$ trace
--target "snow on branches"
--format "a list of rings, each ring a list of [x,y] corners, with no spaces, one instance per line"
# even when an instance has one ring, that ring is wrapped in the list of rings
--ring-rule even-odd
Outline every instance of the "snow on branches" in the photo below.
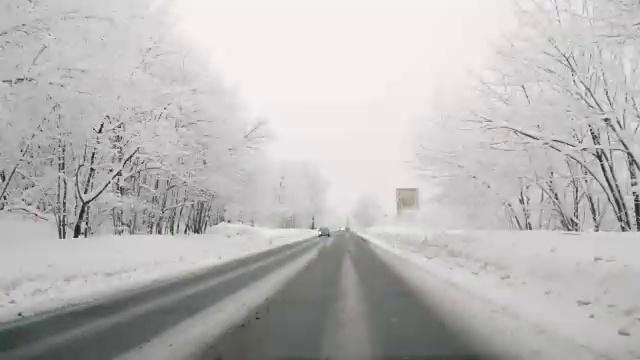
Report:
[[[204,233],[207,227],[224,220],[224,208],[232,206],[254,210],[257,206],[241,195],[260,185],[257,173],[253,169],[269,133],[265,122],[247,118],[234,98],[201,60],[182,44],[165,21],[171,9],[170,3],[147,0],[92,2],[79,0],[27,1],[0,0],[0,211],[17,211],[41,218],[55,220],[60,238],[86,236],[103,231],[121,233]]]
[[[640,111],[638,107],[640,55],[637,45],[640,25],[637,21],[640,8],[637,2],[594,0],[578,2],[567,0],[525,0],[517,2],[515,12],[520,26],[497,52],[494,67],[485,73],[479,82],[476,95],[464,113],[445,117],[455,141],[438,147],[425,142],[419,160],[423,168],[434,166],[459,178],[467,176],[469,184],[481,179],[493,191],[483,190],[486,194],[498,200],[510,225],[523,230],[536,228],[559,229],[570,231],[596,230],[640,231],[640,195],[638,191]],[[446,180],[441,182],[442,189],[449,190]],[[499,212],[497,207],[490,213],[495,217]],[[465,145],[456,149],[456,143]]]

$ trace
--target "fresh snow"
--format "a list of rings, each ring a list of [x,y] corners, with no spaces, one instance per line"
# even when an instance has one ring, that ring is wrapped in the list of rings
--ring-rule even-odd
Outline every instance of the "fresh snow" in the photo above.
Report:
[[[206,235],[182,236],[150,235],[118,236],[59,240],[52,237],[55,232],[47,222],[28,223],[0,218],[0,322],[7,321],[72,304],[82,303],[119,292],[147,285],[153,282],[177,277],[247,255],[315,236],[315,231],[304,229],[266,229],[233,224],[222,224],[209,229]]]
[[[548,335],[553,334],[586,350],[595,358],[606,355],[606,358],[623,359],[640,357],[640,259],[640,243],[636,234],[612,233],[574,233],[486,231],[467,232],[461,231],[433,231],[407,228],[379,227],[360,231],[361,235],[383,248],[391,251],[421,268],[425,277],[436,277],[464,290],[475,301],[492,303],[494,313],[497,309],[506,316],[515,317]]]

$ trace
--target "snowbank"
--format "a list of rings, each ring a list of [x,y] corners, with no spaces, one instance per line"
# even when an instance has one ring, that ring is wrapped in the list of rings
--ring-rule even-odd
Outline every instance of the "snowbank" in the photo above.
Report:
[[[400,228],[371,228],[360,233],[369,240],[417,264],[425,270],[464,289],[473,295],[496,304],[505,312],[515,314],[531,324],[574,342],[579,346],[614,359],[640,358],[640,239],[638,234],[603,233],[580,234],[541,232],[492,232],[434,231]]]
[[[0,322],[75,303],[87,301],[119,291],[146,285],[154,281],[174,277],[274,247],[316,236],[315,231],[300,229],[272,229],[256,228],[240,225],[223,224],[209,229],[208,234],[200,236],[164,236],[158,235],[112,236],[83,239],[58,240],[50,238],[55,232],[48,232],[47,238],[26,236],[9,230],[8,222],[0,222]],[[24,233],[31,234],[41,233],[41,229],[34,231],[27,226]]]

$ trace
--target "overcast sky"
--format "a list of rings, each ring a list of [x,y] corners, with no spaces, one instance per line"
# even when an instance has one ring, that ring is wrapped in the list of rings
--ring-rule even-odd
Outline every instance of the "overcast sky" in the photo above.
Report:
[[[267,117],[277,137],[269,151],[277,158],[309,161],[317,165],[331,183],[330,203],[345,210],[360,193],[376,194],[390,212],[394,206],[395,187],[417,186],[411,165],[417,125],[433,113],[435,93],[455,94],[455,88],[462,85],[469,74],[486,62],[492,47],[512,21],[507,10],[508,0],[340,1],[311,2],[307,1],[229,1],[181,0],[179,7],[181,29],[196,46],[210,52],[213,65],[254,114]]]

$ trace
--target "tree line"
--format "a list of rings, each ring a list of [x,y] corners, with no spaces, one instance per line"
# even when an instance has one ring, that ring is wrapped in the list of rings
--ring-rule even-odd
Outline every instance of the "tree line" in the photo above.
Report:
[[[270,137],[267,122],[245,116],[241,105],[200,57],[182,44],[180,37],[170,30],[170,3],[154,1],[127,1],[89,2],[77,0],[43,1],[0,0],[0,212],[19,213],[38,219],[55,222],[58,238],[88,236],[99,233],[130,234],[203,234],[208,227],[223,221],[279,225],[283,218],[302,217],[294,226],[311,226],[311,219],[323,212],[325,184],[312,180],[322,178],[303,164],[291,164],[285,177],[281,165],[266,157],[263,150]],[[285,185],[290,194],[283,197]]]
[[[514,13],[518,26],[497,50],[491,67],[482,72],[470,95],[459,99],[442,117],[429,119],[434,134],[448,133],[446,140],[427,135],[418,150],[417,161],[421,170],[435,180],[441,190],[437,198],[453,208],[455,222],[476,227],[508,227],[521,230],[544,229],[572,231],[640,231],[639,145],[640,113],[639,103],[640,37],[640,6],[637,1],[580,0],[531,0],[516,2]]]

